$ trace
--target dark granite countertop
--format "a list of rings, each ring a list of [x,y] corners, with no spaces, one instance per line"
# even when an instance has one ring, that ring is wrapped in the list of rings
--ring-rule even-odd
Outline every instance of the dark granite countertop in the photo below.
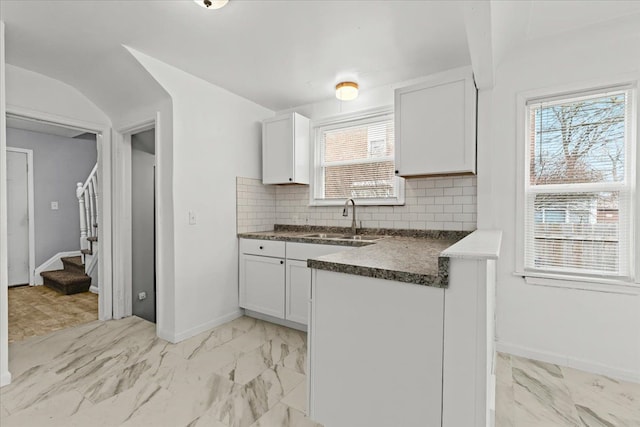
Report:
[[[277,225],[273,231],[237,234],[242,238],[289,241],[295,242],[349,246],[358,246],[358,248],[307,260],[307,264],[311,268],[429,286],[445,288],[448,286],[449,259],[445,256],[440,256],[440,253],[470,233],[462,232],[419,230],[371,229],[358,230],[358,234],[364,236],[372,235],[381,237],[375,241],[343,240],[332,238],[304,237],[312,233],[338,233],[349,234],[350,228],[338,228],[299,226],[287,226]]]

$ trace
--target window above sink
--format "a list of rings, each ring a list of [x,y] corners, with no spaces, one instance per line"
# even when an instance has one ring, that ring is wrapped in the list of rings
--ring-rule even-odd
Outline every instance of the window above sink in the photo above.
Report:
[[[314,167],[311,182],[310,205],[340,205],[346,199],[353,198],[357,205],[404,205],[404,179],[395,176],[394,137],[394,118],[392,108],[384,108],[356,114],[347,115],[314,123],[315,142],[314,149]]]

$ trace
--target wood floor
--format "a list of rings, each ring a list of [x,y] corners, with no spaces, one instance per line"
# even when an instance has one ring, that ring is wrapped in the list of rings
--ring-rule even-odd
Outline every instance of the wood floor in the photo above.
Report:
[[[98,319],[98,295],[88,292],[71,295],[63,295],[44,286],[21,286],[9,288],[8,293],[9,319],[9,343],[20,341],[29,337],[46,335],[51,332],[90,322]]]

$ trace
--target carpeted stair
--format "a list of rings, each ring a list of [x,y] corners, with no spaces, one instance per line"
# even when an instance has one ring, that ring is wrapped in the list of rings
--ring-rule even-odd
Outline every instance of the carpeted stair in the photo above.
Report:
[[[66,257],[61,258],[64,268],[63,270],[46,271],[41,273],[44,281],[44,285],[60,293],[67,295],[79,293],[88,291],[91,285],[91,277],[85,274],[85,270],[84,265],[80,256]]]

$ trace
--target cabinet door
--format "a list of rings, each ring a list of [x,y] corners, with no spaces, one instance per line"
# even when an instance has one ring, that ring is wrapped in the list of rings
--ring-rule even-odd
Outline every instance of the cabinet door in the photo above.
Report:
[[[424,83],[395,90],[396,168],[399,176],[415,176],[437,174],[475,172],[476,140],[476,91],[471,72],[465,68],[440,74]]]
[[[287,260],[286,263],[287,268],[286,273],[286,295],[285,318],[289,320],[304,324],[308,324],[308,306],[310,298],[311,284],[311,269],[308,268],[306,261]]]
[[[280,318],[284,318],[285,291],[285,269],[284,260],[278,258],[274,258],[242,254],[240,257],[240,306],[247,309]]]
[[[263,121],[262,149],[263,161],[263,184],[279,184],[293,182],[294,174],[293,168],[294,164],[293,115],[290,114]]]

